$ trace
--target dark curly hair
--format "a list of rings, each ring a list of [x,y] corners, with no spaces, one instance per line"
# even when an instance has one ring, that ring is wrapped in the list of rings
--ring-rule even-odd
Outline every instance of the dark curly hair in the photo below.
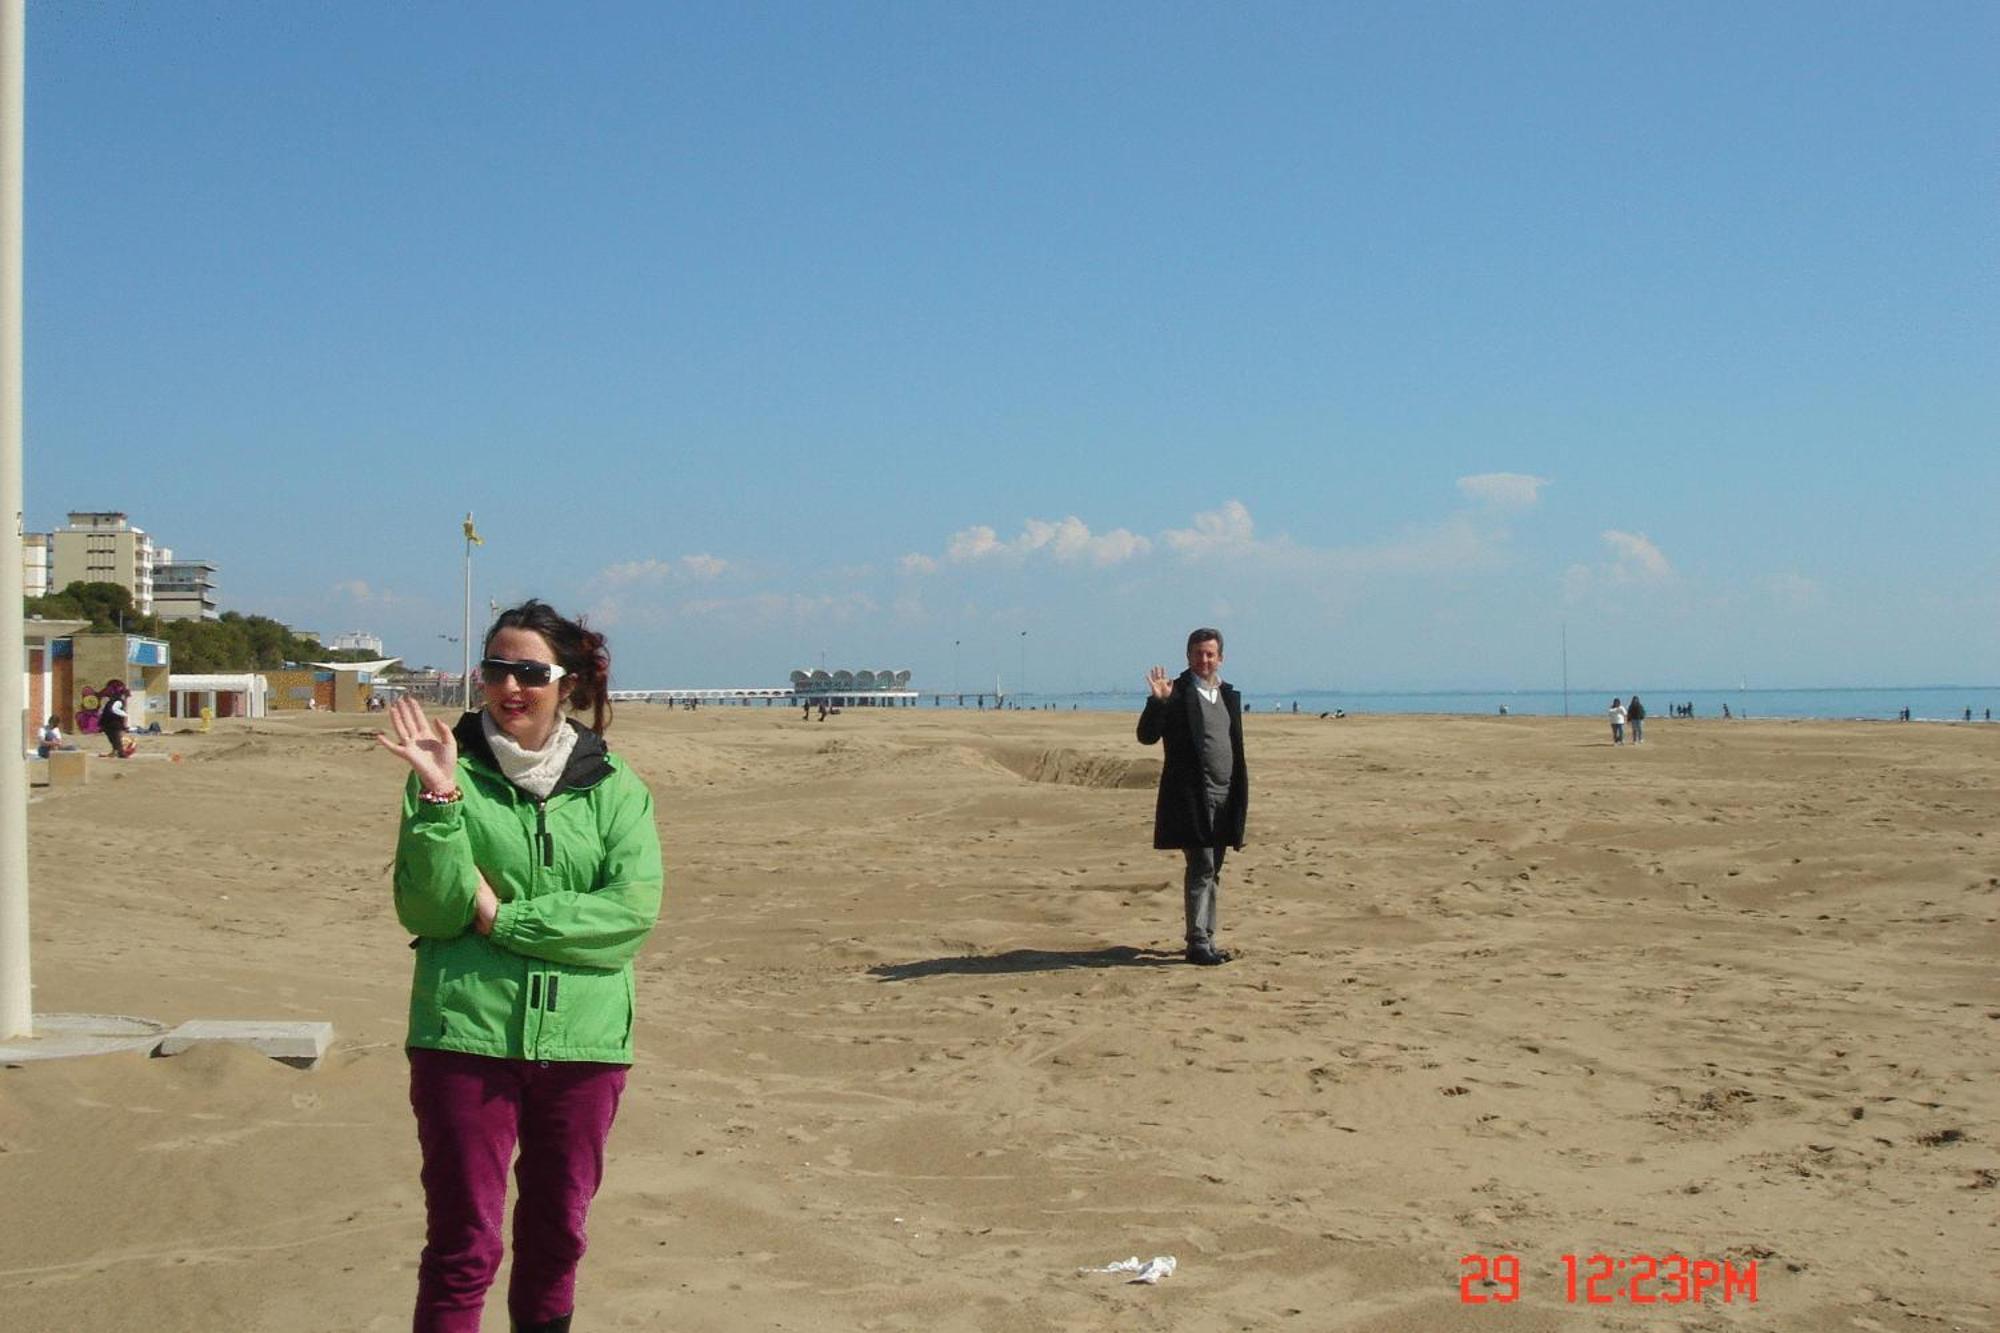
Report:
[[[600,735],[608,729],[612,715],[610,696],[610,657],[605,637],[588,629],[581,615],[574,620],[564,617],[547,603],[532,599],[501,612],[485,634],[483,651],[490,653],[492,638],[504,629],[522,629],[539,634],[550,644],[571,685],[567,703],[577,714],[588,708],[591,713],[590,729]]]

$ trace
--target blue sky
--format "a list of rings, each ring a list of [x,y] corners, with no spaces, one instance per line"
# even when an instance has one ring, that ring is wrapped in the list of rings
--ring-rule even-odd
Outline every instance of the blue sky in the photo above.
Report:
[[[2000,15],[1990,4],[628,5],[35,4],[31,6],[28,77],[26,522],[47,530],[69,509],[119,508],[178,553],[218,563],[223,604],[324,632],[366,628],[414,663],[457,661],[463,513],[477,513],[476,604],[540,595],[608,629],[619,685],[775,684],[794,665],[907,666],[931,689],[1019,676],[1029,689],[1139,688],[1197,622],[1226,630],[1229,677],[1254,689],[1554,686],[1565,624],[1573,682],[1638,687],[1990,682],[2000,677],[2000,376],[1993,69]]]

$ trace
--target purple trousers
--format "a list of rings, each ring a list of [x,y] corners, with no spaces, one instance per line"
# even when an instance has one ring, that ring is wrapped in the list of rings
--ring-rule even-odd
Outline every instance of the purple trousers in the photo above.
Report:
[[[626,1066],[583,1062],[535,1062],[410,1047],[410,1096],[418,1127],[427,1215],[427,1242],[420,1259],[414,1333],[478,1333],[485,1296],[501,1265],[507,1169],[518,1142],[512,1269],[507,1304],[514,1322],[533,1325],[571,1313],[578,1265],[586,1247],[587,1209],[603,1178],[604,1149],[626,1079]]]

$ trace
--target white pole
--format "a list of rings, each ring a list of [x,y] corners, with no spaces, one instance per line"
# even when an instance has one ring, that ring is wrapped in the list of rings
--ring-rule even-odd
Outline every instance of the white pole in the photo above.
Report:
[[[461,641],[462,649],[462,711],[470,711],[471,690],[470,677],[471,580],[473,516],[469,510],[465,522],[464,604]]]
[[[0,749],[0,1039],[32,1037],[33,1020],[30,976],[24,697],[11,694],[26,678],[23,599],[24,483],[22,461],[22,323],[25,37],[25,0],[0,0],[0,518],[13,518],[15,532],[0,537],[0,679],[15,707],[0,709],[0,719],[11,732]]]
[[[1563,695],[1563,716],[1567,719],[1570,715],[1569,684],[1567,666],[1567,639],[1566,618],[1562,623],[1562,673]]]

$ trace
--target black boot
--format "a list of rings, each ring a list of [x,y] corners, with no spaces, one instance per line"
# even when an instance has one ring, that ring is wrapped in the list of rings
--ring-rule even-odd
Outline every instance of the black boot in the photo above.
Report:
[[[547,1321],[529,1324],[510,1320],[512,1329],[517,1333],[570,1333],[573,1312]]]

